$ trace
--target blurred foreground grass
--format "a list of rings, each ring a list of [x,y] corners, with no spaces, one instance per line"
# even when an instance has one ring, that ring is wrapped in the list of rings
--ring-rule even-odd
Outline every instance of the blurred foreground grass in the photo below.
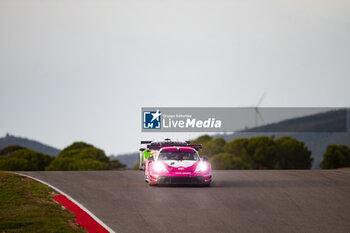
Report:
[[[61,232],[86,232],[85,229],[78,225],[75,220],[74,214],[65,209],[59,204],[55,202],[52,198],[55,194],[53,190],[47,186],[31,179],[10,173],[0,172],[0,232],[34,232],[38,233]]]

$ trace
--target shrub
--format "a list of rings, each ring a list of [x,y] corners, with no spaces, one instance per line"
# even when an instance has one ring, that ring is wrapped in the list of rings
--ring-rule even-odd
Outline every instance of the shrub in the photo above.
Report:
[[[112,168],[123,168],[127,165],[122,164],[117,160],[111,162],[107,156],[106,156],[104,151],[91,145],[84,142],[76,142],[71,145],[65,148],[50,165],[46,167],[46,170],[108,170]]]
[[[16,150],[0,160],[0,169],[3,170],[13,171],[17,170],[26,171],[45,170],[45,167],[49,165],[53,159],[53,157],[48,155],[47,155],[28,149],[25,148],[23,149]]]
[[[333,169],[346,167],[350,167],[350,149],[348,146],[344,145],[329,145],[323,157],[323,159],[320,165],[321,169]]]

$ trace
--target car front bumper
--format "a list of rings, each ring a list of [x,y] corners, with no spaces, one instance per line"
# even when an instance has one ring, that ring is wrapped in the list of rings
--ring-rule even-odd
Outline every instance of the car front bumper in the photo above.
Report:
[[[206,177],[202,176],[183,177],[171,176],[159,176],[158,178],[154,179],[151,180],[151,183],[156,184],[173,185],[171,184],[178,185],[201,185],[210,184],[211,182],[211,175]]]

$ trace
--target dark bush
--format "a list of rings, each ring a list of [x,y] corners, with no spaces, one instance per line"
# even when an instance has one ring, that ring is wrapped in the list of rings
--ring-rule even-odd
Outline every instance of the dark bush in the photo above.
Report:
[[[122,164],[118,160],[110,161],[109,157],[106,156],[104,151],[91,145],[84,142],[76,142],[71,145],[65,148],[58,156],[45,170],[101,170],[118,169],[125,168],[126,165]]]
[[[45,167],[49,165],[53,159],[53,157],[48,155],[43,154],[29,149],[18,149],[20,150],[16,150],[8,155],[7,157],[3,157],[0,161],[0,170],[16,171],[28,171],[45,170]]]
[[[203,149],[200,153],[209,157],[214,169],[221,169],[310,169],[313,161],[311,153],[304,144],[304,143],[290,137],[284,137],[277,139],[270,137],[264,136],[248,138],[239,138],[227,143],[221,138],[214,139],[207,135],[204,135],[192,141],[193,144],[202,144]]]
[[[344,145],[329,145],[323,157],[323,159],[320,165],[321,169],[333,169],[346,167],[350,167],[350,149],[348,146]]]

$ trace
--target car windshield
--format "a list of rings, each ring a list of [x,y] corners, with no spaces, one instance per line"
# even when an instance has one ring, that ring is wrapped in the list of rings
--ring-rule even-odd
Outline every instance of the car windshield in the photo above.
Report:
[[[159,153],[158,161],[159,160],[192,160],[197,161],[200,159],[195,151],[185,150],[164,150]]]

